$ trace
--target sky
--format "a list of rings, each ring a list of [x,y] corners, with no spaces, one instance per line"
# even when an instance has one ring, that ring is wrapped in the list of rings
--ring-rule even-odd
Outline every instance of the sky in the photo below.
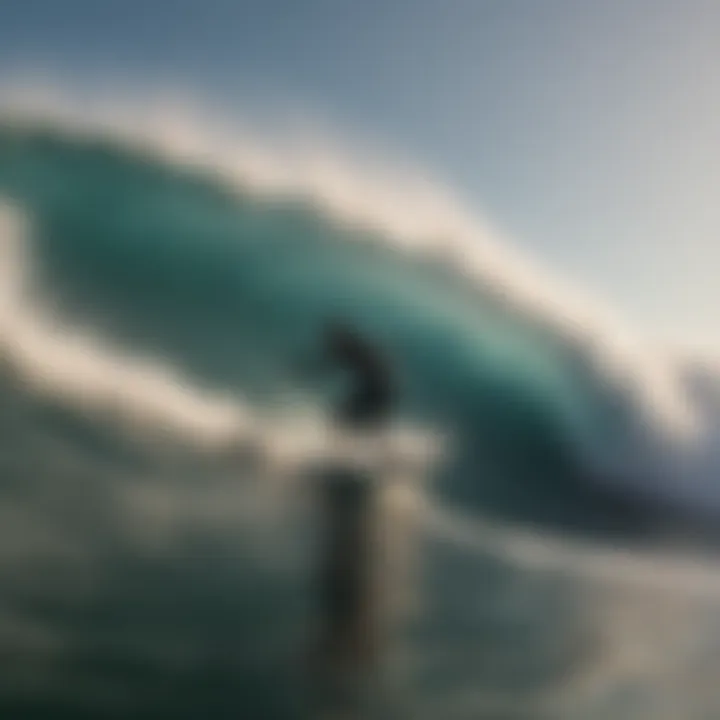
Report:
[[[654,339],[720,349],[720,122],[720,83],[720,1],[708,0],[143,0],[0,0],[0,79],[40,71],[76,84],[114,86],[169,84],[212,98],[241,114],[259,109],[309,114],[351,138],[371,139],[413,161],[456,190],[462,199],[544,266],[610,303],[634,326]]]

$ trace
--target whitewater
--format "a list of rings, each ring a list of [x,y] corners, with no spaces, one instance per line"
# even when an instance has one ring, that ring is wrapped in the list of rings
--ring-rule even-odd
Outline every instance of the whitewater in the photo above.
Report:
[[[3,652],[0,706],[11,717],[296,717],[294,661],[307,624],[307,526],[303,473],[306,466],[331,460],[367,461],[364,439],[340,434],[323,419],[329,391],[298,371],[327,316],[345,316],[386,346],[403,372],[403,405],[374,468],[426,478],[406,485],[389,512],[413,519],[391,543],[411,545],[414,572],[402,578],[413,599],[392,659],[401,718],[708,718],[720,710],[715,680],[720,664],[720,598],[713,526],[720,511],[716,438],[720,436],[720,374],[714,361],[651,346],[599,304],[536,267],[435,181],[314,137],[266,134],[190,103],[112,98],[92,103],[63,92],[5,87],[0,105],[0,351],[2,478],[0,573],[6,590],[0,613]]]

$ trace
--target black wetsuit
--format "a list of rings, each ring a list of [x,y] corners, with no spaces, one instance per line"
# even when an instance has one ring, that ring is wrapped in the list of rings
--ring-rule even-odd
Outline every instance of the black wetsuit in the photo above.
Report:
[[[352,388],[336,410],[337,418],[342,424],[367,427],[379,425],[388,418],[394,394],[394,384],[389,364],[377,349],[351,328],[342,324],[336,323],[328,326],[325,337],[327,354],[330,360],[344,368],[351,375],[353,382]]]

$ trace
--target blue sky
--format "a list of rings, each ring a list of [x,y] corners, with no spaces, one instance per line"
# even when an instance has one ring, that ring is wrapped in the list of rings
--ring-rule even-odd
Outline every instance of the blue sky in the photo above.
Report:
[[[3,0],[0,4],[0,74],[39,69],[79,82],[173,82],[237,108],[285,107],[311,113],[352,137],[375,138],[444,179],[523,247],[561,275],[607,298],[641,329],[652,335],[704,345],[720,345],[720,205],[716,198],[720,184],[720,2],[710,0],[237,0]]]

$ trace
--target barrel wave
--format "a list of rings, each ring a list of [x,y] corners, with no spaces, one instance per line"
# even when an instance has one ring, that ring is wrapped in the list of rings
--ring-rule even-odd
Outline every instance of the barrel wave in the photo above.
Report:
[[[303,524],[293,507],[297,446],[330,403],[333,387],[304,370],[327,320],[340,317],[373,338],[392,358],[401,379],[398,424],[431,429],[444,437],[442,456],[432,466],[413,540],[422,570],[412,583],[417,605],[398,642],[396,717],[429,718],[700,718],[720,707],[713,678],[720,662],[718,643],[707,640],[720,619],[712,527],[720,497],[714,483],[718,380],[709,364],[661,356],[596,321],[569,296],[552,293],[526,269],[474,240],[465,218],[436,225],[401,204],[386,185],[370,196],[334,169],[323,185],[316,161],[285,175],[246,152],[242,173],[216,153],[172,151],[157,137],[130,137],[113,124],[70,122],[61,112],[38,121],[9,116],[0,122],[0,225],[1,517],[2,580],[0,705],[9,717],[225,717],[302,718],[296,693],[308,598]],[[274,464],[258,465],[257,448],[275,447]]]

